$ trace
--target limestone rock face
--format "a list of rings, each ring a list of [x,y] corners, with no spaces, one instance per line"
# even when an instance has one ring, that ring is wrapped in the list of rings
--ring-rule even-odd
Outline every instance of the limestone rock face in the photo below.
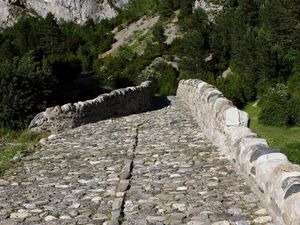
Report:
[[[15,13],[16,11],[25,12],[29,12],[33,11],[42,16],[46,16],[48,12],[51,12],[56,18],[61,19],[68,21],[74,21],[81,24],[85,22],[90,18],[97,22],[103,19],[116,17],[117,13],[117,8],[121,8],[128,3],[128,0],[111,0],[113,1],[105,0],[0,0],[0,26],[3,27],[12,25],[16,21],[20,15],[20,13]]]
[[[212,21],[214,20],[216,14],[222,10],[223,8],[223,6],[212,3],[207,0],[196,0],[195,3],[195,9],[200,8],[207,12],[209,20]]]
[[[12,2],[8,0],[0,0],[0,28],[13,25],[16,21],[18,17],[18,12],[23,10],[21,8],[14,5],[14,2]]]

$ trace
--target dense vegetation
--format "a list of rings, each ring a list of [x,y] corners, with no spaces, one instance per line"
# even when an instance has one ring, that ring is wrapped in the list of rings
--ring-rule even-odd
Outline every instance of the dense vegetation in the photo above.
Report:
[[[266,125],[263,124],[258,121],[258,117],[261,111],[260,107],[253,106],[252,104],[247,104],[244,110],[248,112],[251,118],[250,128],[256,133],[267,140],[270,146],[278,148],[294,163],[300,164],[300,156],[299,152],[300,146],[300,126],[288,127],[278,127]]]
[[[35,17],[27,17],[22,19],[14,26],[5,30],[0,37],[0,126],[9,127],[14,129],[25,127],[35,114],[48,106],[73,100],[67,97],[67,91],[73,88],[72,81],[77,78],[78,73],[91,71],[93,62],[97,58],[99,53],[103,52],[110,48],[113,38],[110,27],[107,27],[105,22],[95,25],[92,21],[88,21],[84,26],[80,26],[71,22],[63,22],[58,25],[52,14],[48,14],[47,18]]]
[[[198,10],[192,15],[183,21],[183,28],[187,31],[185,36],[176,48],[180,47],[182,55],[182,73],[184,77],[193,77],[203,79],[215,84],[228,97],[237,105],[242,108],[246,103],[259,99],[262,110],[259,116],[259,121],[268,125],[283,126],[292,126],[300,124],[300,75],[299,71],[300,47],[299,30],[300,4],[295,1],[286,0],[280,1],[256,0],[231,0],[224,3],[224,9],[214,18],[214,22],[209,21],[206,14],[202,10]],[[223,77],[221,73],[230,67],[232,72],[227,77]],[[211,54],[213,58],[208,61],[204,59]]]
[[[98,24],[91,21],[82,26],[69,22],[56,21],[50,13],[46,18],[36,17],[25,17],[14,26],[5,30],[0,36],[0,126],[17,129],[25,127],[34,114],[48,106],[76,100],[68,95],[68,91],[79,88],[72,83],[79,74],[93,72],[96,87],[115,88],[137,84],[144,79],[152,79],[156,85],[158,95],[174,94],[178,81],[183,78],[199,78],[214,84],[239,107],[258,99],[261,110],[259,121],[266,124],[278,126],[292,126],[300,124],[300,43],[299,33],[300,6],[296,1],[286,0],[273,2],[266,0],[241,0],[211,1],[224,5],[223,10],[217,14],[213,20],[209,20],[206,12],[201,9],[193,10],[194,0],[176,0],[132,0],[125,10],[120,11],[120,15],[111,20],[105,20]],[[109,49],[114,40],[112,30],[116,28],[121,29],[145,15],[155,15],[161,15],[159,22],[151,30],[144,52],[135,52],[131,46],[124,46],[115,54],[102,59],[98,56]],[[170,45],[165,45],[164,25],[174,17],[174,11],[180,9],[179,21],[181,36]],[[166,59],[152,67],[151,74],[145,74],[145,69],[158,57]],[[179,71],[175,70],[170,64],[174,59],[179,65]],[[231,71],[226,77],[221,74],[230,67]]]

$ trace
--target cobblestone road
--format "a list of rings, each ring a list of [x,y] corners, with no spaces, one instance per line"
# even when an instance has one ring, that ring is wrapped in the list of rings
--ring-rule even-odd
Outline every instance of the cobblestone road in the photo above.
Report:
[[[149,224],[158,225],[162,224],[215,225],[242,225],[265,224],[272,225],[272,219],[261,205],[256,197],[235,171],[233,165],[218,151],[214,149],[197,126],[191,115],[182,102],[171,96],[171,106],[150,112],[102,121],[77,128],[51,138],[45,142],[43,147],[31,155],[22,159],[21,163],[6,172],[0,179],[0,225],[7,224],[75,224],[134,224],[138,225]]]

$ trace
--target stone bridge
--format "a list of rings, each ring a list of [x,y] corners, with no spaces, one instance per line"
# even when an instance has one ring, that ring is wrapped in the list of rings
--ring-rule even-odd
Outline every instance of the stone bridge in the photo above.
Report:
[[[58,107],[50,109],[46,112],[56,112],[56,120],[52,113],[42,113],[32,122],[31,127],[36,130],[41,126],[45,131],[45,122],[53,130],[60,126],[67,110],[68,120],[65,130],[41,140],[41,147],[34,153],[23,158],[19,164],[7,171],[0,179],[0,224],[105,224],[109,225],[122,224],[150,225],[176,224],[199,225],[277,225],[282,224],[299,225],[299,168],[289,163],[278,151],[268,148],[266,143],[246,128],[248,119],[247,114],[237,109],[213,87],[201,81],[189,80],[180,83],[176,97],[168,97],[167,104],[156,104],[154,108],[145,112],[130,115],[128,110],[123,117],[118,116],[92,123],[79,116],[84,111],[86,115],[95,115],[89,106],[90,111],[82,110],[85,104],[69,105],[69,107]],[[131,93],[130,99],[135,98],[132,93],[136,93],[140,101],[148,100],[150,83],[146,83],[140,87],[120,90],[106,96],[107,101],[114,100],[116,109],[119,103],[114,96],[122,96],[123,101],[128,100],[125,93]],[[139,103],[139,110],[144,111],[150,104]],[[101,101],[92,100],[88,104],[100,104]],[[75,118],[82,123],[76,127]],[[99,111],[104,108],[97,105]],[[56,127],[55,121],[60,121]],[[281,168],[282,172],[275,170]]]

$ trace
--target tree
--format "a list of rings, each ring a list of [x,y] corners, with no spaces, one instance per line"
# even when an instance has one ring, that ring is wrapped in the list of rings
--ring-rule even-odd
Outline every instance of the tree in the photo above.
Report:
[[[48,13],[46,17],[41,26],[41,36],[40,45],[46,55],[53,55],[61,52],[61,46],[60,48],[61,39],[61,35],[59,27],[53,14],[49,13]]]
[[[51,101],[51,95],[54,89],[56,82],[55,78],[51,74],[49,67],[45,62],[37,62],[30,54],[21,58],[16,57],[11,61],[0,62],[0,126],[16,129],[25,128],[33,117],[37,113],[45,109],[46,105]]]
[[[152,32],[154,37],[155,41],[158,41],[159,44],[164,44],[166,40],[166,37],[164,33],[165,31],[162,25],[163,24],[159,24],[155,25]]]

